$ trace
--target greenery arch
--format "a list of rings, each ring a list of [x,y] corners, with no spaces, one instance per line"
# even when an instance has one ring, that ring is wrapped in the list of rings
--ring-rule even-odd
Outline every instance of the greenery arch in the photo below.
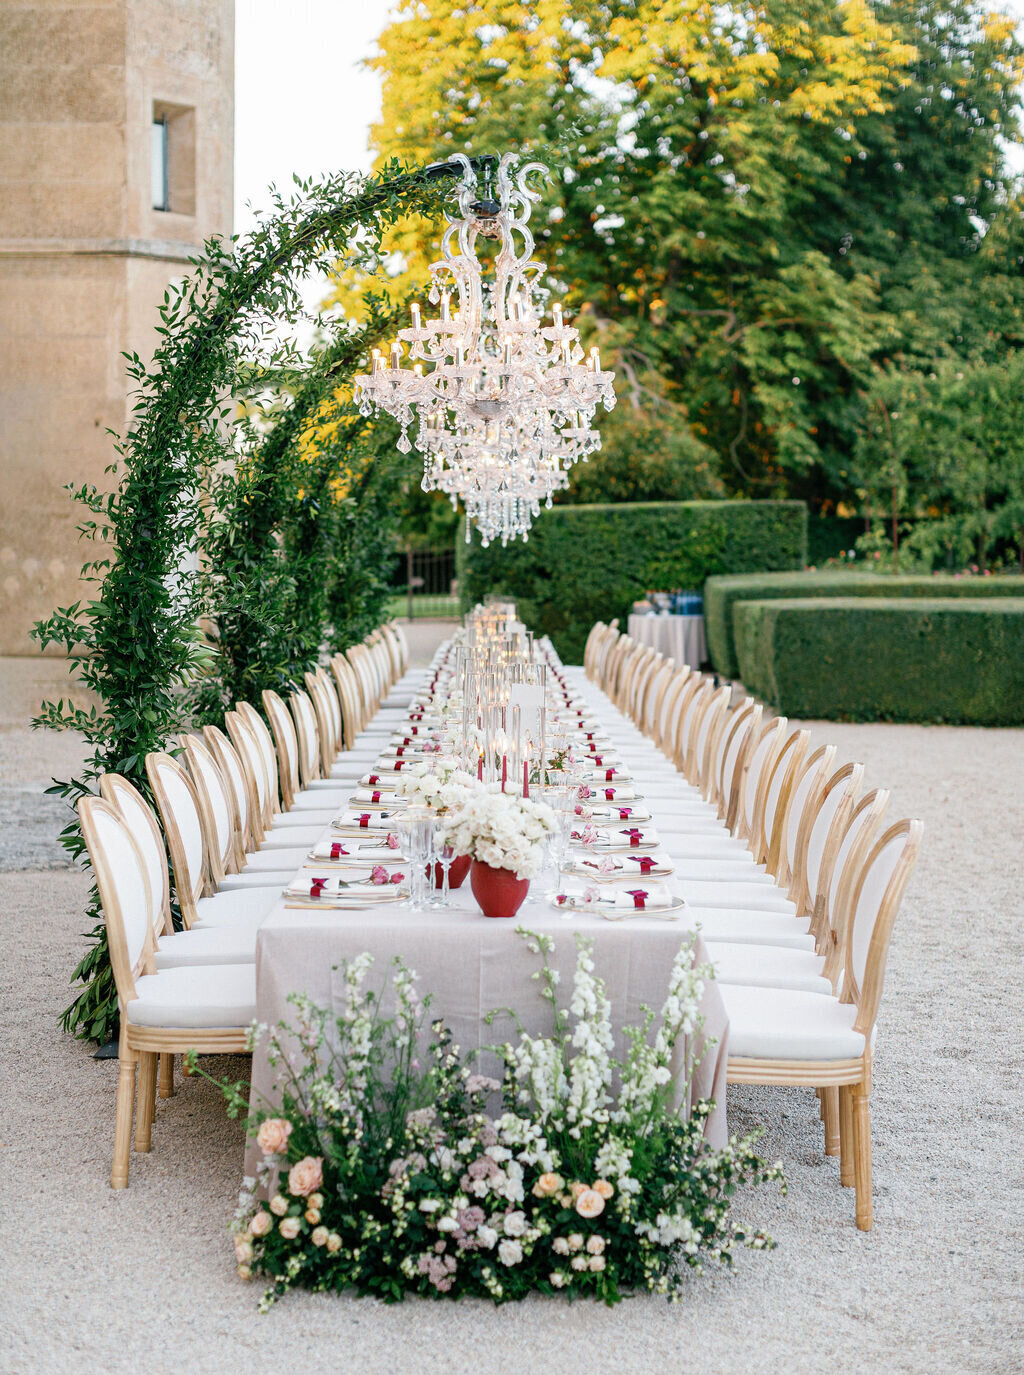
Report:
[[[459,164],[443,163],[411,171],[393,161],[368,179],[340,173],[320,183],[300,182],[290,201],[275,193],[275,212],[247,236],[208,240],[190,275],[164,293],[157,329],[161,341],[148,367],[137,354],[126,355],[129,376],[137,383],[130,426],[115,442],[114,488],[106,493],[89,484],[69,490],[86,511],[78,531],[104,547],[81,570],[96,597],[58,609],[32,632],[42,649],[54,643],[66,650],[75,680],[95,699],[89,706],[70,700],[44,701],[34,726],[81,731],[90,749],[82,778],[56,782],[50,790],[74,804],[104,771],[118,771],[147,793],[144,757],[193,725],[218,717],[240,695],[258,701],[261,689],[297,679],[315,663],[324,642],[341,649],[373,627],[382,605],[383,513],[399,462],[390,426],[363,420],[345,397],[345,387],[369,348],[396,320],[395,308],[372,298],[360,330],[343,322],[304,358],[278,328],[302,317],[301,278],[354,254],[371,261],[386,229],[411,210],[437,215],[448,183],[462,175]],[[106,1041],[116,1029],[117,1008],[96,887],[89,900],[91,946],[71,977],[85,986],[62,1015],[62,1025],[82,1038]],[[311,459],[299,453],[302,436],[314,419],[330,433]],[[76,816],[60,836],[73,859],[88,863]]]

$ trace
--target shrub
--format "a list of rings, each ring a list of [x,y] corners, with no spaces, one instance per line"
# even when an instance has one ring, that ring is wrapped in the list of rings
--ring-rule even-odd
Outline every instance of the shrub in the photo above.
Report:
[[[1024,599],[1003,597],[959,598],[892,598],[837,597],[740,601],[733,608],[743,685],[784,714],[801,718],[951,722],[981,725],[1024,725]]]
[[[734,640],[733,609],[736,602],[781,598],[850,597],[908,598],[1024,596],[1024,578],[1014,576],[969,578],[950,575],[903,577],[860,572],[837,572],[776,573],[709,578],[704,590],[704,605],[709,656],[717,671],[725,677],[735,677],[739,672],[737,652]]]
[[[699,587],[710,574],[802,567],[805,561],[807,513],[804,503],[796,501],[711,501],[701,502],[611,504],[556,507],[537,518],[528,542],[484,548],[478,543],[459,545],[460,592],[467,608],[489,593],[504,593],[517,601],[521,618],[540,633],[548,633],[566,662],[580,662],[587,634],[595,619],[626,618],[632,602],[650,588]]]

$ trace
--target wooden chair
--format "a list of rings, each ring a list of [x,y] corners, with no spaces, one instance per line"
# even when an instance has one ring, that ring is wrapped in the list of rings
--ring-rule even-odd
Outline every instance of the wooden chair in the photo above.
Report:
[[[255,1016],[255,971],[253,965],[212,965],[156,970],[154,929],[159,920],[142,855],[120,812],[101,797],[89,796],[77,803],[82,832],[94,872],[103,910],[120,1015],[119,1063],[111,1187],[119,1190],[128,1186],[132,1140],[132,1120],[135,1113],[134,1149],[142,1154],[150,1151],[155,1104],[158,1057],[191,1051],[210,1054],[245,1053],[248,1042],[248,1029]]]
[[[869,1231],[873,1224],[870,1111],[875,1031],[893,925],[920,849],[924,825],[917,819],[891,825],[874,843],[853,886],[843,985],[840,997],[724,984],[719,988],[731,1023],[727,1082],[838,1089],[842,1184],[856,1188],[856,1227]]]

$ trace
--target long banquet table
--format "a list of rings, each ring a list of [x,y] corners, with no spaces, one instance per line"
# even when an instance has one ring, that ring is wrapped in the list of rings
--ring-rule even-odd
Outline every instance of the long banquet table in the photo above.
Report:
[[[620,1028],[642,1022],[644,1005],[657,1011],[665,999],[670,969],[682,942],[690,936],[685,909],[676,922],[638,914],[616,923],[585,911],[558,909],[540,894],[532,894],[515,919],[487,919],[478,910],[468,881],[451,895],[448,909],[412,910],[407,903],[394,903],[368,910],[288,906],[284,895],[260,928],[256,951],[257,1022],[268,1025],[291,1021],[290,993],[303,992],[319,1005],[339,1013],[345,996],[341,965],[366,951],[374,957],[374,988],[384,988],[395,955],[417,973],[420,995],[432,994],[431,1016],[442,1016],[465,1054],[515,1037],[515,1022],[505,1013],[488,1025],[487,1015],[497,1009],[514,1008],[525,1030],[535,1035],[553,1030],[553,1011],[534,976],[540,965],[516,927],[550,935],[556,944],[550,963],[559,971],[562,1000],[569,1001],[576,954],[574,933],[592,936],[595,973],[606,982],[620,1052]],[[699,1058],[690,1087],[690,1103],[706,1097],[716,1103],[704,1129],[709,1144],[722,1145],[727,1140],[726,1107],[727,1014],[716,984],[706,982],[701,1009],[703,1023],[696,1045],[677,1044],[677,1072],[695,1052]],[[258,1047],[253,1060],[251,1099],[253,1106],[275,1103],[275,1073]],[[671,799],[657,798],[655,821],[670,821]],[[493,1073],[498,1061],[485,1050],[479,1068]],[[707,949],[698,935],[695,942],[695,959],[706,962]],[[251,1174],[257,1156],[251,1142],[245,1166]],[[389,1011],[388,990],[384,992],[383,1009]],[[317,873],[316,861],[309,861],[309,873]]]

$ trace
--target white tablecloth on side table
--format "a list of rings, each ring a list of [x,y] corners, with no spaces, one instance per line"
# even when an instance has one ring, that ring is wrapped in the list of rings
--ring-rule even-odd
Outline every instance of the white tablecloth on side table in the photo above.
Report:
[[[707,657],[707,650],[703,615],[677,615],[668,613],[655,615],[631,614],[628,618],[628,634],[638,643],[651,646],[680,666],[685,665],[697,670]]]

